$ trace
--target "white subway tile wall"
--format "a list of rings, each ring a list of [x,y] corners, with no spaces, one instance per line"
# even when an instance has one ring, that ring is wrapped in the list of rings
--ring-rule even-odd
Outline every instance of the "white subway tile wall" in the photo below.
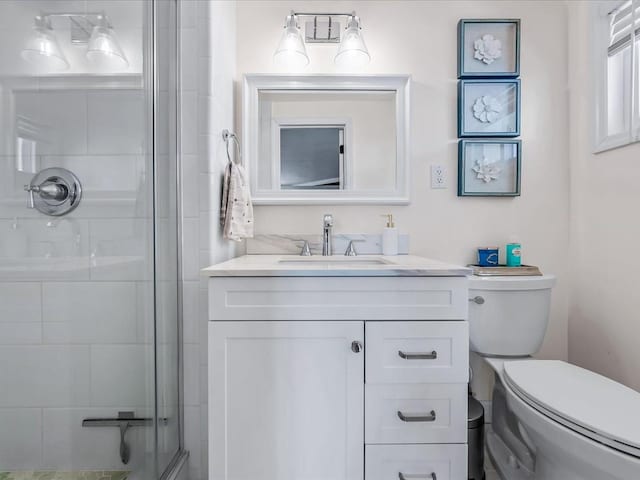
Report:
[[[23,469],[29,470],[33,468],[34,460],[42,458],[42,410],[38,408],[16,408],[0,408],[0,423],[4,432],[11,432],[11,435],[0,435],[0,465],[7,465],[12,466],[4,468]]]
[[[184,417],[185,447],[190,453],[188,479],[193,480],[207,479],[207,338],[206,329],[208,318],[206,280],[200,276],[199,269],[239,254],[243,247],[222,240],[219,218],[222,176],[227,160],[221,133],[223,129],[235,130],[236,126],[234,111],[235,71],[235,1],[197,1],[181,1],[181,150],[183,193],[182,198],[183,228],[182,248],[183,256],[183,297],[184,387],[185,413]]]

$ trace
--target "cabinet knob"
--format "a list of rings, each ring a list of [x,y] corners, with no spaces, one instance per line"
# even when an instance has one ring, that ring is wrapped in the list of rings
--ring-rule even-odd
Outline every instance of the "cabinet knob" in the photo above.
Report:
[[[359,341],[353,341],[351,344],[351,350],[355,353],[360,353],[363,349],[362,343]]]
[[[481,305],[485,303],[485,299],[481,296],[476,296],[474,297],[469,299],[470,302],[473,302],[479,305]]]

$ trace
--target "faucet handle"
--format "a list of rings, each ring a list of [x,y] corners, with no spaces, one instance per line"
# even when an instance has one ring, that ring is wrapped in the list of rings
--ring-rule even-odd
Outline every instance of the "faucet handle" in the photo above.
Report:
[[[299,242],[303,242],[303,243],[300,254],[298,255],[303,256],[310,256],[312,255],[310,249],[309,242],[306,240],[299,240]]]
[[[31,185],[24,185],[24,189],[27,193],[28,197],[27,198],[27,208],[34,209],[35,207],[34,191],[38,188]]]
[[[353,240],[350,240],[347,248],[344,254],[346,256],[357,256],[357,253],[353,244]]]
[[[365,240],[361,239],[351,239],[344,254],[346,256],[357,256],[358,254],[355,248],[354,242],[362,242]]]

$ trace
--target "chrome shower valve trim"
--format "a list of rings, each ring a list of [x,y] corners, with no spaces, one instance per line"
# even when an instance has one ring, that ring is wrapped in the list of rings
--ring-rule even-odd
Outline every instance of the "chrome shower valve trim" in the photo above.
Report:
[[[66,169],[54,167],[42,170],[35,175],[29,184],[24,186],[24,190],[28,193],[27,207],[35,209],[46,215],[55,216],[59,216],[64,215],[72,211],[79,205],[82,195],[82,187],[80,181],[73,173]]]

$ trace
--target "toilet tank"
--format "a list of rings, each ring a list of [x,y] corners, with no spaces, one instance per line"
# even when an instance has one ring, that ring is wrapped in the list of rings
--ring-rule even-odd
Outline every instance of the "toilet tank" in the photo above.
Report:
[[[470,349],[480,355],[513,357],[532,355],[538,351],[543,341],[548,322],[550,306],[551,290],[555,283],[555,276],[551,275],[527,276],[469,277],[469,297],[476,300],[469,302]]]

